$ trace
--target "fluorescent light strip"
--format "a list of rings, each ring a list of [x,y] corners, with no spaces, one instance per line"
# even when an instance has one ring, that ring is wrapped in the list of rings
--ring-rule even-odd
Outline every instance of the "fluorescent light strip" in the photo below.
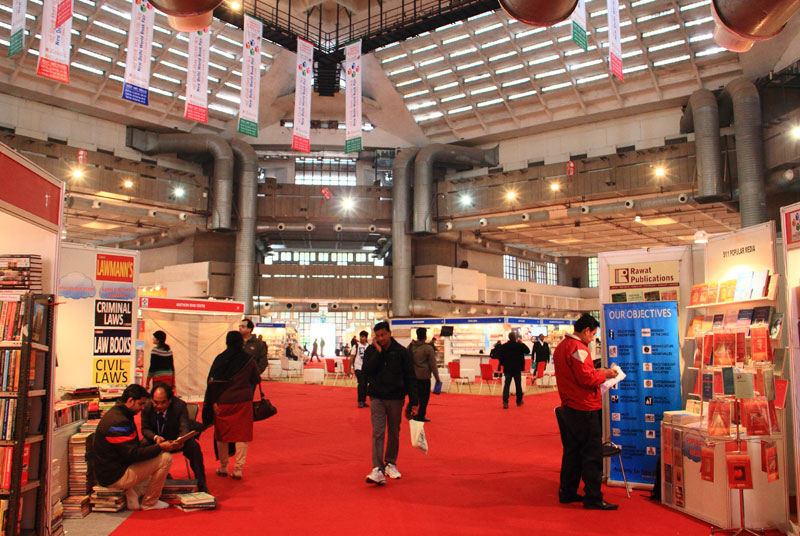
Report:
[[[488,86],[481,88],[471,91],[470,90],[470,95],[475,95],[489,92],[494,91],[498,89],[497,86]]]
[[[120,45],[114,43],[93,35],[91,34],[85,34],[85,36],[88,40],[107,46],[111,48],[119,49]]]
[[[522,48],[522,53],[527,52],[552,45],[554,41],[550,40],[546,40],[548,41],[544,41]]]
[[[657,61],[652,64],[657,67],[660,66],[672,64],[676,63],[690,59],[690,55],[681,55],[683,56],[674,57],[663,60]]]
[[[383,64],[390,63],[394,61],[398,60],[407,56],[406,52],[402,54],[397,55],[381,60],[382,65]]]
[[[632,73],[644,70],[648,69],[647,68],[647,66],[643,64],[644,65],[640,65],[626,68],[622,69],[624,74]]]
[[[515,100],[523,98],[537,94],[535,90],[530,90],[530,91],[519,93],[513,94],[508,97],[509,100]]]
[[[510,41],[510,37],[502,37],[504,38],[497,39],[497,40],[482,44],[481,47],[483,49],[489,48],[506,42]]]
[[[542,93],[547,92],[559,89],[565,88],[570,86],[572,84],[569,82],[563,82],[565,83],[561,83],[545,87],[543,87],[541,91],[544,92]]]
[[[442,103],[449,102],[454,100],[458,100],[466,97],[467,96],[463,93],[459,93],[459,94],[454,95],[443,98],[441,100]]]
[[[691,27],[703,24],[708,22],[712,22],[713,21],[713,17],[702,17],[704,18],[699,18],[691,21],[685,22],[685,26],[687,27]]]
[[[470,63],[459,65],[458,65],[456,69],[460,71],[460,70],[467,69],[481,65],[483,65],[483,61],[482,60],[478,60]]]
[[[545,78],[565,73],[567,71],[563,68],[562,68],[554,70],[538,74],[535,75],[535,79]]]
[[[412,79],[398,83],[397,82],[396,87],[402,87],[416,83],[421,81],[422,79],[418,77],[419,78]]]
[[[649,21],[658,18],[674,14],[674,9],[670,9],[668,10],[640,17],[636,19],[636,23],[641,23]]]
[[[452,69],[446,69],[426,76],[427,79],[431,79],[436,78],[452,73]]]
[[[414,120],[417,122],[421,122],[433,119],[442,117],[443,115],[444,114],[440,111],[435,111],[437,112],[433,112],[419,116],[414,116]]]
[[[599,74],[582,78],[576,80],[576,84],[582,84],[587,83],[598,80],[604,79],[608,77],[608,73],[602,73],[600,74]]]
[[[530,78],[524,77],[526,78],[521,78],[511,81],[500,84],[503,88],[521,84],[530,81]]]
[[[452,37],[442,41],[442,45],[446,45],[465,39],[466,39],[470,36],[467,34],[463,34],[461,35]]]
[[[436,105],[436,101],[432,100],[428,100],[430,101],[425,101],[418,103],[407,105],[408,110],[411,111],[424,108],[430,107]]]
[[[70,65],[77,68],[88,72],[94,74],[102,76],[106,73],[101,70],[95,68],[75,61],[71,61]]]
[[[122,77],[115,75],[111,74],[110,76],[109,74],[109,79],[113,80],[117,82],[124,83],[124,79]]]
[[[503,53],[490,57],[488,61],[491,62],[497,61],[509,57],[516,55],[516,51],[511,51]]]
[[[168,61],[162,60],[161,63],[162,65],[184,72],[188,72],[188,68],[173,63]]]
[[[436,48],[436,47],[435,43],[431,45],[426,46],[413,50],[412,49],[412,54],[416,54],[424,52]]]
[[[211,52],[215,53],[228,59],[235,59],[235,55],[228,52],[220,49],[213,46],[209,47],[210,52]]]
[[[581,63],[575,64],[569,67],[569,71],[574,71],[582,69],[591,66],[603,63],[603,59],[596,59]]]
[[[445,61],[443,56],[438,56],[440,57],[433,58],[419,63],[419,66],[422,67]]]
[[[479,35],[483,33],[488,32],[501,27],[503,26],[502,23],[496,23],[491,25],[483,27],[479,29],[474,32],[475,35]]]
[[[119,29],[115,26],[111,25],[99,20],[95,20],[93,24],[97,26],[116,33],[118,34],[127,36],[127,31]]]
[[[182,50],[175,48],[170,48],[169,51],[171,53],[184,58],[189,58],[188,53],[187,53]]]
[[[121,11],[116,9],[106,4],[101,5],[101,10],[111,13],[125,20],[130,21],[130,13]]]
[[[414,66],[407,66],[402,68],[392,71],[388,74],[389,77],[404,73],[409,72],[414,70]]]
[[[501,103],[503,102],[503,98],[498,98],[490,100],[477,103],[477,107],[482,108],[480,107],[485,107]]]
[[[723,52],[727,52],[727,49],[720,47],[713,47],[700,52],[699,52],[694,55],[697,57],[702,57],[712,55]]]
[[[95,52],[87,49],[79,48],[77,52],[91,57],[102,61],[110,63],[112,62],[112,58]]]
[[[680,29],[680,24],[676,24],[657,29],[652,31],[643,33],[641,38],[646,38]]]
[[[216,95],[217,99],[218,98],[225,101],[231,102],[236,104],[240,104],[241,101],[239,96],[229,94],[227,93],[221,92]]]
[[[434,87],[434,91],[438,91],[447,89],[458,86],[458,82],[452,82],[437,86]]]
[[[520,32],[514,35],[516,39],[520,39],[537,33],[541,33],[547,29],[544,27],[538,27],[540,28],[536,28]]]
[[[472,105],[468,105],[468,106],[461,107],[452,109],[447,111],[448,115],[451,115],[460,113],[472,110],[473,106]]]
[[[463,83],[469,83],[485,79],[490,77],[489,73],[485,73],[483,74],[474,76],[466,78]]]
[[[690,10],[702,7],[711,4],[711,0],[701,0],[703,1],[696,2],[692,4],[685,5],[680,7],[681,12]]]
[[[449,57],[453,58],[456,57],[462,56],[470,53],[477,52],[478,49],[473,46],[471,47],[459,50],[449,54]]]
[[[495,70],[495,74],[499,74],[497,75],[503,74],[524,68],[524,66],[522,63],[510,66]]]
[[[648,52],[653,52],[682,45],[686,43],[683,39],[678,40],[648,47]]]
[[[631,51],[622,54],[622,59],[626,59],[631,57],[635,57],[640,55],[644,53],[643,52],[640,48],[635,50]]]
[[[552,55],[546,56],[533,60],[529,61],[528,64],[529,66],[538,65],[544,63],[545,63],[559,59],[559,55],[558,54],[554,54]]]
[[[233,116],[235,116],[238,114],[238,110],[233,109],[229,107],[223,106],[216,103],[212,103],[208,105],[208,108],[217,111]]]
[[[584,50],[580,48],[574,49],[564,52],[564,55],[567,57],[585,53],[586,52],[596,50],[597,47],[594,45],[590,45],[587,51],[584,51]]]
[[[182,82],[181,80],[156,72],[154,74],[153,72],[153,77],[173,83],[180,85]]]
[[[425,90],[418,91],[403,95],[404,100],[405,99],[412,98],[423,95],[428,94],[429,94],[429,90],[425,89]]]
[[[237,91],[241,91],[241,86],[234,84],[230,82],[225,82],[225,84],[224,85],[228,87]]]

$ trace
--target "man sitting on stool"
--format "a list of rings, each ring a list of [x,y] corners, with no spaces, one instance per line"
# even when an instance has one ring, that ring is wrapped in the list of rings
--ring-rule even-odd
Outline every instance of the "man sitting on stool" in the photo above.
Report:
[[[96,477],[100,485],[111,488],[125,490],[128,508],[132,510],[168,509],[168,504],[159,500],[165,480],[172,463],[172,457],[169,452],[181,447],[172,441],[163,441],[156,445],[147,445],[140,441],[133,417],[142,410],[148,399],[148,393],[141,385],[133,384],[127,387],[116,403],[101,419],[95,434],[93,449],[93,457]],[[144,491],[140,506],[139,496]]]
[[[198,422],[192,423],[189,418],[186,403],[173,395],[172,389],[164,383],[154,385],[151,395],[151,401],[147,404],[142,412],[141,420],[142,434],[149,441],[157,445],[165,441],[172,441],[193,430],[202,431],[202,425]],[[183,443],[182,453],[188,460],[197,480],[198,490],[202,492],[208,492],[205,474],[203,455],[199,444],[195,438],[190,438]]]

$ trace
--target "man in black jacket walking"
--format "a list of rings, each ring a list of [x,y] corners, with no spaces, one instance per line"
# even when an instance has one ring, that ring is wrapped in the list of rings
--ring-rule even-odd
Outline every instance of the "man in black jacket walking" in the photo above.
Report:
[[[374,337],[373,342],[364,353],[362,372],[368,379],[368,392],[371,403],[373,471],[366,477],[366,483],[385,484],[385,475],[396,480],[402,477],[397,469],[396,464],[399,447],[399,434],[405,397],[409,396],[410,416],[416,416],[419,406],[416,379],[412,359],[407,349],[392,338],[388,322],[380,322],[374,326]]]
[[[512,331],[508,336],[509,341],[502,345],[501,352],[500,366],[502,367],[505,377],[505,381],[503,391],[503,408],[508,409],[510,385],[512,378],[515,383],[516,393],[516,400],[517,406],[523,405],[523,394],[521,384],[521,373],[525,365],[525,355],[530,354],[530,350],[524,343],[517,341],[517,337],[516,333]]]
[[[179,448],[179,444],[169,441],[163,441],[158,444],[147,444],[140,441],[134,420],[135,414],[141,411],[148,399],[148,393],[144,388],[136,383],[127,387],[117,402],[100,420],[94,440],[94,458],[95,474],[100,485],[126,491],[127,507],[132,510],[168,509],[168,504],[158,500],[168,473],[172,463],[172,456],[170,452]],[[140,506],[139,495],[144,492]]]

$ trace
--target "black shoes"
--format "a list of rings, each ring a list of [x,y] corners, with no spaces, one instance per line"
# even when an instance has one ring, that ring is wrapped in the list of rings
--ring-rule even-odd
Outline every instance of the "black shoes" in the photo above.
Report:
[[[583,502],[585,497],[581,495],[577,494],[573,494],[563,495],[559,494],[559,502],[562,504],[567,504],[579,502]]]
[[[602,500],[598,502],[584,502],[584,509],[599,510],[609,511],[618,509],[618,505],[606,502],[605,500]]]
[[[524,401],[522,400],[520,400],[516,402],[517,406],[522,406],[524,403]]]
[[[503,407],[504,409],[508,409],[509,405],[508,406],[508,401],[504,401],[503,403]]]

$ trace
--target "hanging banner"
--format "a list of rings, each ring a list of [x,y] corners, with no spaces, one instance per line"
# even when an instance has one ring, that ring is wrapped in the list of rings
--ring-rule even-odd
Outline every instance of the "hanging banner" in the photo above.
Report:
[[[622,62],[620,25],[618,0],[607,0],[608,22],[609,61],[611,68],[612,74],[622,81],[624,80]]]
[[[56,25],[58,5],[55,0],[44,0],[42,11],[42,24],[40,49],[37,66],[37,75],[45,77],[64,83],[69,83],[69,58],[72,23],[71,16],[60,26]]]
[[[310,125],[311,99],[313,78],[312,73],[314,47],[310,42],[297,38],[297,60],[294,116],[292,149],[310,154]]]
[[[188,65],[186,99],[184,116],[188,119],[200,122],[207,123],[208,68],[210,40],[209,28],[190,33],[188,50],[189,56]]]
[[[261,49],[262,23],[258,20],[245,14],[244,21],[242,63],[242,84],[240,96],[240,108],[238,128],[237,132],[258,138],[258,122],[260,79]]]
[[[361,65],[361,40],[347,44],[345,48],[346,54],[345,64],[346,68],[346,132],[345,153],[357,152],[362,150],[362,86]]]
[[[577,4],[571,16],[572,22],[572,40],[581,48],[585,51],[588,50],[586,13],[585,0],[578,0]]]
[[[149,82],[155,9],[145,0],[135,0],[132,3],[131,20],[129,29],[125,72],[122,98],[134,102],[145,105],[149,105]]]
[[[628,482],[649,485],[654,484],[657,469],[656,462],[660,448],[660,423],[664,411],[681,410],[680,355],[677,302],[643,302],[645,303],[604,304],[606,353],[609,366],[616,363],[626,374],[626,378],[608,391],[609,399],[611,440],[622,446],[622,457]],[[623,482],[618,459],[614,456],[611,460],[611,480]]]
[[[60,26],[72,17],[72,0],[60,0],[58,4],[56,15],[56,27]]]
[[[8,55],[10,57],[22,51],[24,46],[24,39],[26,15],[27,0],[13,0],[13,8],[11,22],[11,31]]]

